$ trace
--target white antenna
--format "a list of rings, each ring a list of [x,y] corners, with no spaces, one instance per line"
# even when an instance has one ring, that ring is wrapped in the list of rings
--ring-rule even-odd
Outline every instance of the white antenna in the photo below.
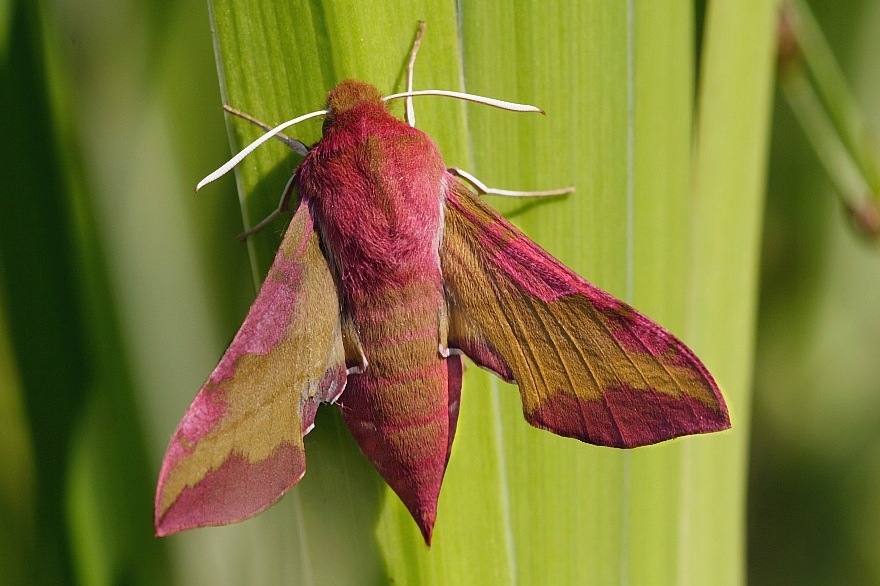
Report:
[[[395,99],[429,95],[449,97],[475,102],[506,110],[518,112],[534,112],[545,114],[543,110],[534,106],[516,103],[465,93],[447,90],[417,90],[394,94],[384,97],[383,101],[387,102]]]
[[[203,187],[221,177],[232,169],[248,155],[261,145],[285,129],[298,123],[312,118],[328,114],[329,110],[321,110],[303,115],[283,123],[273,128],[251,143],[222,166],[199,182],[196,188],[196,193]]]
[[[407,83],[406,92],[413,92],[414,65],[421,42],[426,26],[426,21],[419,21],[418,29],[411,50],[406,70],[407,78]],[[411,97],[407,97],[405,101],[405,120],[411,127],[415,127],[415,114]]]

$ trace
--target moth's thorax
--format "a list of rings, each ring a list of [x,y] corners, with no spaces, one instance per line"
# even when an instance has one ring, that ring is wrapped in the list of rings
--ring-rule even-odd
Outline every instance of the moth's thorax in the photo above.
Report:
[[[325,127],[323,137],[306,158],[297,172],[297,183],[301,197],[312,207],[326,248],[342,282],[344,293],[362,290],[378,290],[426,277],[440,281],[438,250],[441,225],[441,205],[445,166],[437,147],[427,135],[392,116],[381,101],[372,99],[374,88],[361,82],[345,81],[330,93],[329,102],[334,115]]]

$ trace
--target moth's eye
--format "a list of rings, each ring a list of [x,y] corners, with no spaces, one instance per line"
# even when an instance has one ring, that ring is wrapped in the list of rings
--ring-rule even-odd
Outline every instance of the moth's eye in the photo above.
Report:
[[[323,123],[322,124],[322,134],[326,133],[326,132],[332,125],[334,120],[332,114],[328,114],[324,119]]]

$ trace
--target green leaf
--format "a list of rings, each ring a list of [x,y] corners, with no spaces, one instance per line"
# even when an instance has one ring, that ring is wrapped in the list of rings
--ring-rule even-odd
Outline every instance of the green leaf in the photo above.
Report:
[[[683,493],[690,504],[681,517],[684,538],[691,543],[682,560],[681,575],[690,584],[744,582],[744,493],[751,396],[750,391],[755,330],[758,258],[774,68],[777,8],[775,3],[751,0],[738,3],[711,3],[707,12],[698,100],[693,199],[691,301],[687,329],[688,337],[715,375],[728,400],[735,432],[709,441],[689,444],[685,453]]]
[[[34,495],[35,483],[33,446],[30,440],[30,432],[24,407],[23,387],[15,359],[4,312],[5,308],[0,297],[0,429],[5,430],[0,436],[0,462],[5,463],[0,473],[0,524],[5,529],[0,534],[0,564],[9,583],[26,583],[32,575],[31,564],[35,558]]]

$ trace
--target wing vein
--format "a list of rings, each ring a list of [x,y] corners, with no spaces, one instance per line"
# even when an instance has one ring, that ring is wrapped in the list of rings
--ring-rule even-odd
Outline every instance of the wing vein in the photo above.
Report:
[[[502,314],[516,341],[519,342],[518,346],[523,356],[524,367],[528,370],[529,375],[527,380],[536,381],[535,374],[537,374],[542,383],[542,388],[547,388],[547,381],[541,368],[536,369],[532,367],[537,361],[536,357],[537,355],[529,338],[516,334],[524,332],[525,328],[523,322],[517,319],[511,320],[511,316],[516,317],[516,311],[508,311],[513,304],[504,302],[510,297],[507,295],[498,295],[498,288],[496,284],[492,283],[499,305],[503,305],[504,309]],[[520,385],[528,377],[520,376],[514,372],[514,376]],[[541,391],[535,388],[539,395],[541,395]]]
[[[544,321],[539,319],[539,321],[548,338],[554,347],[560,363],[565,371],[568,380],[572,390],[575,391],[575,382],[572,377],[570,370],[566,362],[564,353],[560,351],[559,346]],[[581,354],[580,350],[576,344],[572,344],[581,358],[588,373],[594,384],[596,389],[601,393],[601,388],[595,373],[591,367]],[[588,433],[589,426],[582,401],[576,401],[578,408],[578,412],[584,432]],[[553,313],[547,306],[547,312],[559,328],[571,342],[570,336]],[[526,300],[533,312],[537,315],[536,305],[532,298],[525,297]],[[621,431],[617,421],[612,415],[612,419],[619,436]]]
[[[652,387],[646,375],[607,327],[601,319],[597,319],[596,321],[614,343],[626,357],[629,362],[642,378],[645,384],[646,389],[655,391],[650,393],[651,399],[657,406],[657,413],[661,414],[669,427],[677,430],[677,426],[671,425],[671,422],[657,394],[657,390]],[[640,344],[647,354],[653,357],[655,361],[666,373],[670,379],[677,385],[677,381],[667,367],[647,345],[634,329],[627,328],[627,330]],[[593,311],[599,313],[599,309],[592,307]],[[692,407],[688,404],[692,414],[695,415]]]
[[[679,380],[650,348],[645,342],[643,338],[635,331],[630,331],[634,338],[638,340],[647,353],[651,355],[667,374],[672,382],[679,391],[679,396],[684,395],[683,388]],[[696,421],[699,419],[691,402],[687,401],[682,401],[691,413],[692,421]],[[662,404],[659,411],[663,413],[668,424],[672,421],[666,416],[666,412],[662,408]],[[655,400],[659,405],[660,399],[656,395]],[[677,349],[676,344],[670,344]]]
[[[637,330],[632,329],[628,331],[638,341],[646,353],[652,356],[657,364],[659,364],[666,373],[670,380],[679,392],[679,397],[684,394],[680,381],[644,340],[640,335]],[[655,393],[653,397],[654,402],[658,405],[658,412],[663,414],[664,419],[670,427],[677,430],[678,426],[674,425],[672,420],[668,417],[666,411],[660,402],[659,396]],[[691,414],[691,420],[695,421],[699,420],[692,404],[687,401],[683,401],[684,405],[687,407]],[[670,345],[677,348],[675,344]]]
[[[634,361],[628,352],[623,347],[620,342],[607,326],[602,319],[602,315],[596,307],[591,305],[591,309],[597,314],[597,318],[594,322],[603,330],[609,340],[613,341],[614,344],[626,358],[629,363],[638,372],[645,384],[646,388],[650,388],[649,379],[638,365]],[[640,342],[644,348],[644,342],[639,338]],[[647,352],[653,356],[654,356],[652,352]],[[631,331],[628,327],[627,331]]]

